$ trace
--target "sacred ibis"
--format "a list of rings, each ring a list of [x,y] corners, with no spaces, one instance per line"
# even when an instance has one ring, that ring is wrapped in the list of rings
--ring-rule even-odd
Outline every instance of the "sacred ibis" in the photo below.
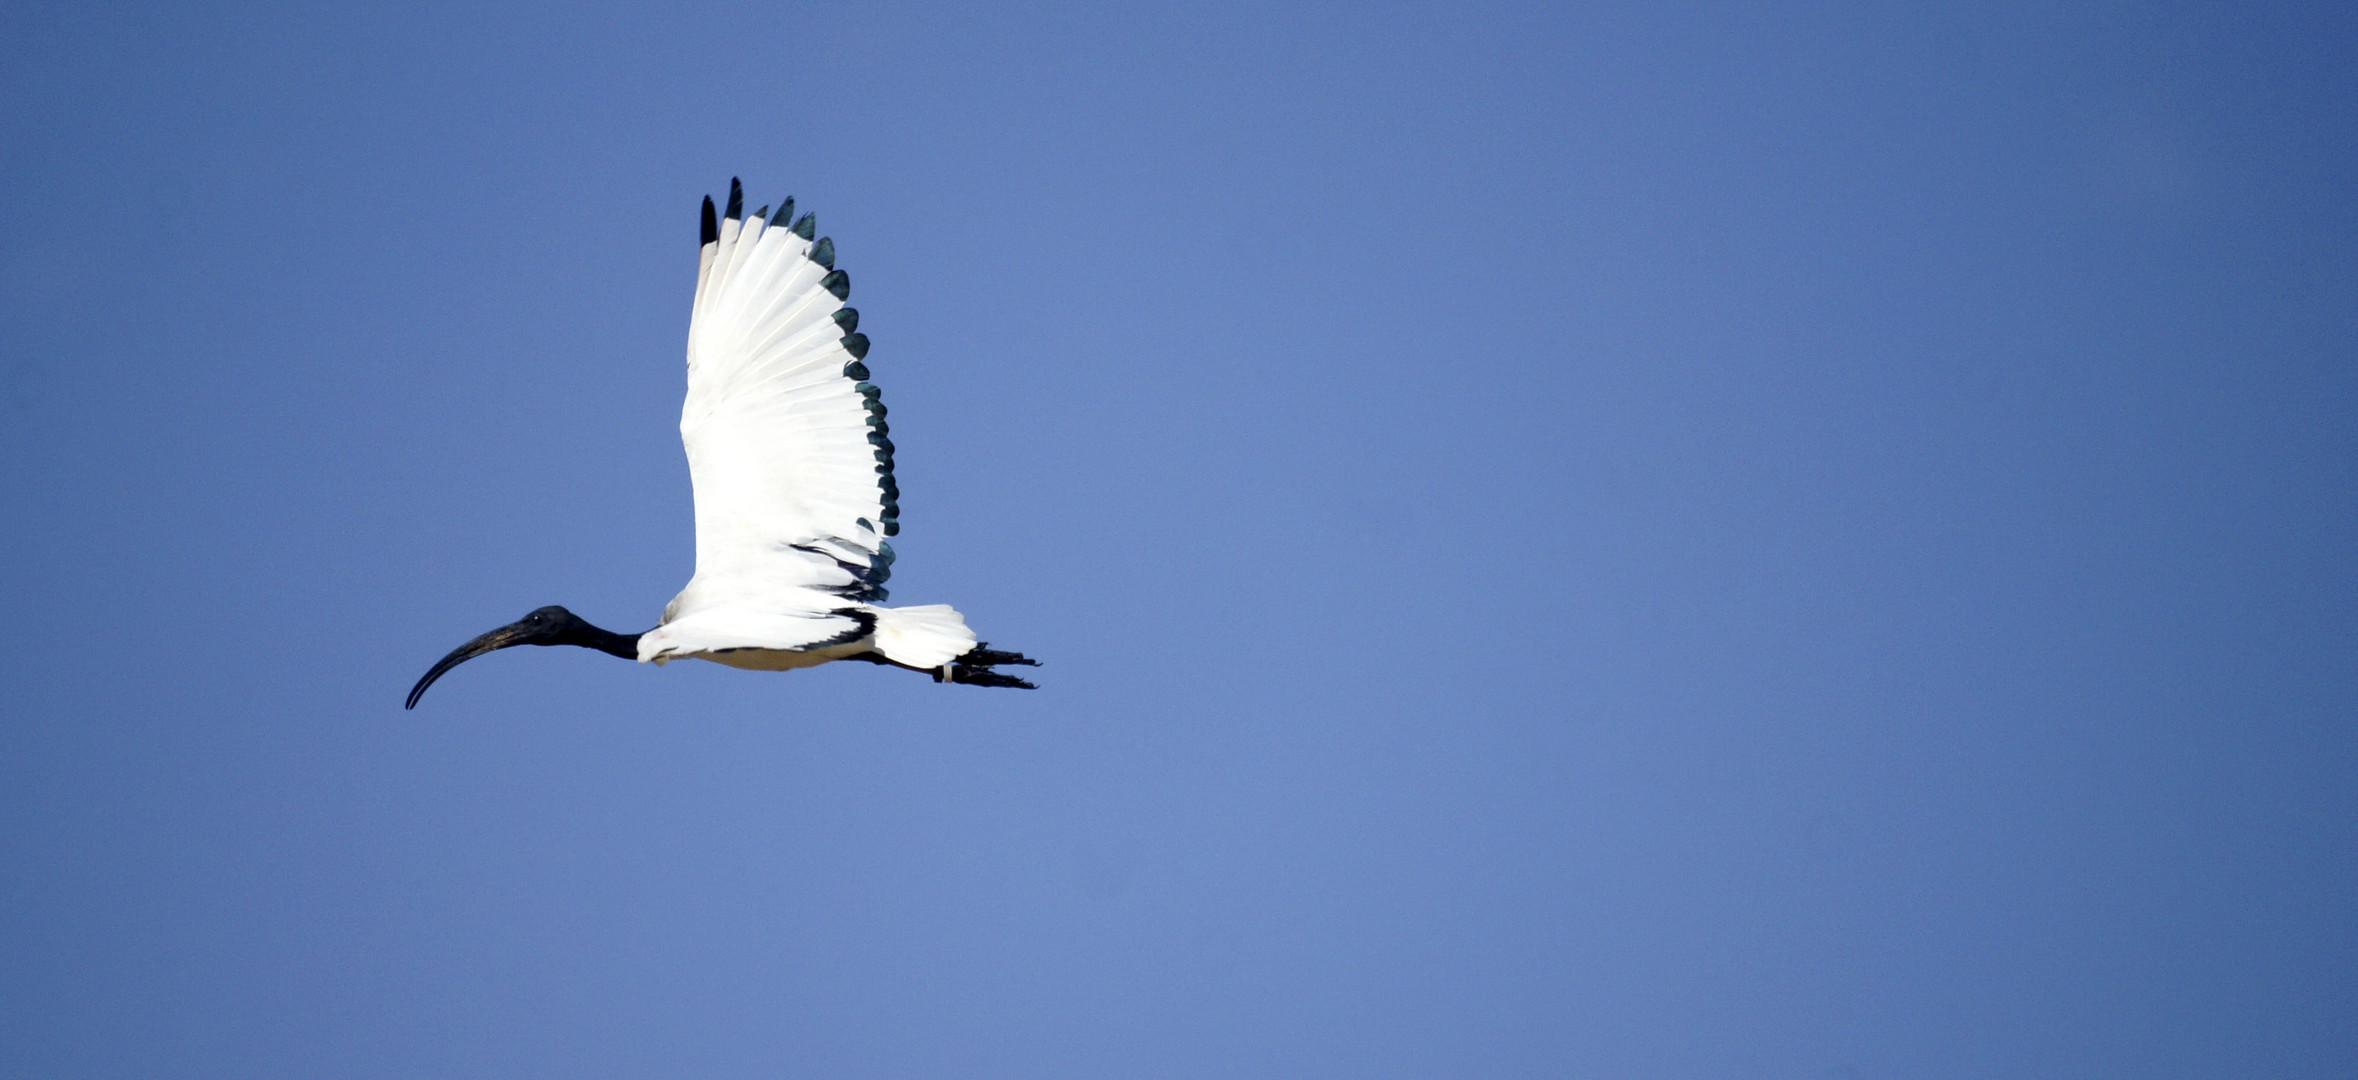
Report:
[[[1038,663],[1018,653],[989,649],[950,605],[884,607],[900,512],[886,412],[864,362],[869,350],[831,239],[817,236],[812,215],[794,216],[794,199],[744,215],[741,185],[733,179],[724,215],[707,196],[702,207],[699,267],[687,348],[687,390],[680,424],[694,491],[696,558],[693,576],[648,632],[622,635],[596,627],[561,606],[547,606],[463,644],[433,665],[408,693],[407,709],[441,676],[467,659],[514,645],[575,645],[644,663],[694,657],[744,669],[776,671],[852,659],[928,672],[936,681],[1031,689],[1033,684],[994,667]]]

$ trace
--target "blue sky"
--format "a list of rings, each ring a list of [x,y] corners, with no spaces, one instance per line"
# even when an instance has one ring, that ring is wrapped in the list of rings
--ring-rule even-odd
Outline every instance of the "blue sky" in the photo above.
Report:
[[[2339,5],[926,6],[28,5],[0,14],[0,1074],[51,1077],[966,1076],[2339,1077],[2358,1063],[2358,35]],[[691,570],[690,494],[676,427],[698,201],[735,175],[758,204],[792,193],[836,242],[892,413],[905,515],[894,601],[956,603],[989,640],[1047,659],[1036,694],[954,688],[859,664],[777,676],[537,649],[473,661],[403,714],[407,685],[450,646],[549,602],[626,632],[648,627]]]

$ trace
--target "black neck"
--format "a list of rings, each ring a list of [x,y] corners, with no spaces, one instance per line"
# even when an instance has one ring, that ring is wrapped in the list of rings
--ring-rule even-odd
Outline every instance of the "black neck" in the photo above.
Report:
[[[634,661],[638,659],[637,644],[642,634],[619,634],[596,627],[583,621],[575,639],[565,643],[593,649],[618,657]]]

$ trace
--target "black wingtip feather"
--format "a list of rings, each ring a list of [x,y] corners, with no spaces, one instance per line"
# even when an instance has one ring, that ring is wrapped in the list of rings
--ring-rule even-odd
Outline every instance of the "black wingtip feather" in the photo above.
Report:
[[[810,259],[825,268],[834,269],[835,248],[830,238],[821,237],[813,246],[810,252]]]
[[[701,215],[700,246],[715,244],[718,238],[718,229],[714,201],[708,196],[703,199]]]
[[[859,319],[857,308],[846,306],[840,308],[831,315],[833,319],[842,331],[849,334],[857,330]]]
[[[854,332],[844,336],[841,340],[842,346],[857,360],[864,360],[870,349],[870,342],[866,335]],[[865,375],[858,378],[864,379]]]
[[[806,212],[802,217],[794,221],[791,230],[797,235],[806,240],[812,240],[815,235],[815,216]]]
[[[848,275],[839,268],[829,272],[821,281],[820,285],[840,301],[847,300],[850,289]]]
[[[863,380],[871,376],[868,370],[860,361],[856,360],[844,366],[843,375],[858,380]]]
[[[725,216],[728,220],[737,221],[742,220],[743,214],[743,192],[740,180],[732,177],[730,192]]]

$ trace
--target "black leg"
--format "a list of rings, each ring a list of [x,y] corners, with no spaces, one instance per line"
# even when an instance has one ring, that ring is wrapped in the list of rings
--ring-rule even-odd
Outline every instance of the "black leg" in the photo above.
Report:
[[[841,658],[875,664],[903,667],[908,670],[925,672],[936,681],[991,687],[1035,689],[1037,685],[1013,675],[992,670],[996,665],[1039,666],[1040,662],[1015,652],[988,649],[988,643],[978,643],[975,648],[960,656],[947,666],[948,676],[945,681],[943,668],[928,669],[900,663],[872,651]]]
[[[949,682],[980,686],[1037,689],[1035,684],[1013,675],[992,670],[997,665],[1039,666],[1039,662],[1024,656],[1020,653],[990,649],[987,642],[979,642],[975,647],[953,661],[949,668]]]

